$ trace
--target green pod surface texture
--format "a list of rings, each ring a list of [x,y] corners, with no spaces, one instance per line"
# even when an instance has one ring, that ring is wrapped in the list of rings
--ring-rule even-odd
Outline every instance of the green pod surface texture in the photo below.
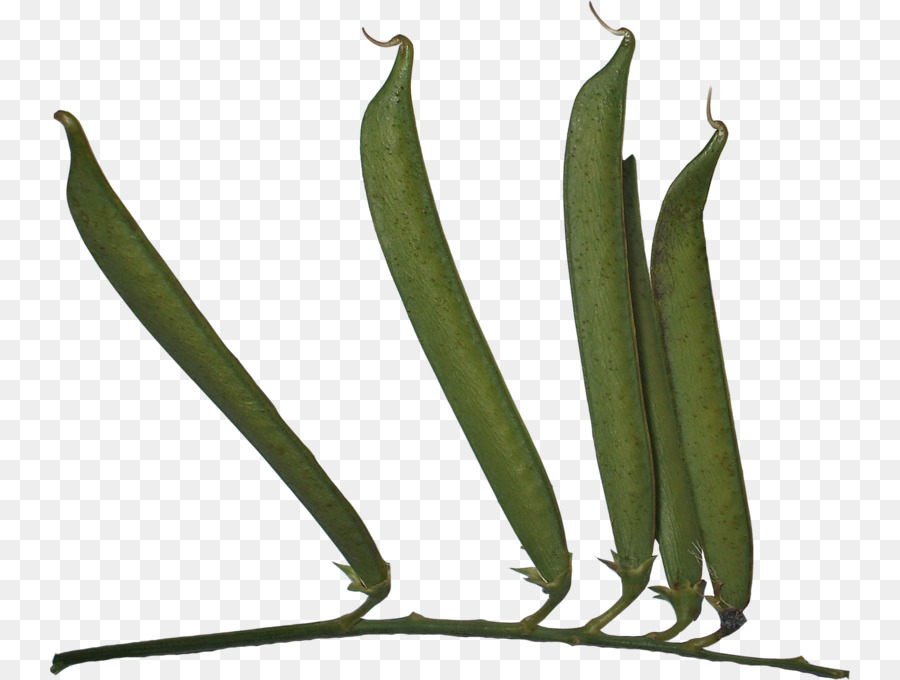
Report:
[[[651,277],[687,467],[695,499],[703,548],[715,594],[712,600],[726,624],[725,613],[740,613],[750,601],[753,557],[751,522],[724,364],[709,271],[703,221],[703,211],[716,165],[728,137],[724,124],[716,123],[717,129],[703,150],[675,178],[662,203],[651,250]]]
[[[400,45],[389,77],[366,109],[361,126],[361,151],[364,185],[376,233],[391,274],[421,346],[478,461],[511,526],[539,573],[521,570],[534,576],[528,580],[563,594],[570,587],[571,559],[556,498],[541,459],[511,396],[472,309],[449,248],[430,187],[416,127],[410,89],[413,63],[413,46],[405,36],[397,36],[385,45]]]
[[[631,295],[645,407],[651,440],[656,484],[657,520],[657,540],[666,577],[671,588],[694,586],[702,579],[702,560],[699,552],[700,532],[682,446],[655,303],[652,294],[641,223],[636,162],[633,155],[623,161],[623,183],[625,224]]]
[[[636,43],[633,34],[627,31],[610,62],[583,85],[573,104],[564,156],[564,206],[566,245],[576,327],[595,448],[616,547],[616,563],[625,570],[637,570],[652,558],[655,524],[655,495],[650,440],[644,411],[629,285],[622,187],[622,148],[627,78]]]
[[[105,276],[138,319],[165,350],[262,455],[325,531],[352,568],[350,589],[366,592],[378,586],[380,595],[386,595],[389,588],[389,569],[361,518],[306,447],[277,412],[273,404],[222,341],[108,183],[92,151],[79,121],[71,114],[61,110],[54,116],[64,126],[72,155],[67,187],[68,206],[82,239]]]

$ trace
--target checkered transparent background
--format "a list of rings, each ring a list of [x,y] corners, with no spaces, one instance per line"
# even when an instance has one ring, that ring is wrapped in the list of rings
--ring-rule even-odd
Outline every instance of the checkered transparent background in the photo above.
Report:
[[[488,487],[417,343],[379,250],[364,197],[358,151],[360,118],[395,57],[361,38],[360,24],[382,40],[404,32],[417,46],[413,91],[423,151],[447,236],[478,317],[554,481],[575,563],[574,589],[547,624],[574,627],[600,612],[617,596],[617,579],[593,558],[608,555],[612,540],[593,452],[572,316],[560,201],[564,139],[571,103],[581,83],[603,65],[618,43],[590,16],[586,2],[396,2],[50,3],[0,3],[0,139],[2,408],[0,678],[48,677],[53,653],[85,646],[322,619],[348,611],[360,601],[331,562],[342,557],[265,463],[131,315],[83,247],[63,199],[69,154],[54,111],[63,107],[79,116],[109,179],[207,317],[365,518],[394,574],[393,593],[372,616],[424,615],[514,621],[538,607],[541,593],[509,569],[529,564]],[[711,269],[756,541],[755,595],[745,628],[717,648],[741,654],[805,657],[867,678],[900,676],[898,448],[898,227],[900,11],[894,3],[600,2],[601,17],[634,30],[639,44],[631,70],[624,154],[637,155],[645,234],[649,237],[664,189],[711,135],[703,113],[706,89],[713,85],[713,111],[731,130],[705,213]],[[297,643],[192,656],[89,664],[65,673],[78,678],[361,678],[776,678],[778,671],[698,662],[642,653],[506,641],[385,637]],[[671,612],[648,594],[609,629],[636,634],[669,624]],[[708,610],[693,631],[712,631],[715,616]]]

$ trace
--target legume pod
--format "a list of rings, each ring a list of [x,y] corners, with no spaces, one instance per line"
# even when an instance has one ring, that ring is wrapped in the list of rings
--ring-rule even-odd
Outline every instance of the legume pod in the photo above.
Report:
[[[650,586],[659,598],[670,602],[676,613],[676,622],[668,630],[652,634],[655,639],[670,640],[697,618],[701,611],[706,582],[702,580],[702,558],[700,552],[700,535],[691,486],[682,449],[681,437],[675,412],[655,302],[652,295],[641,223],[635,156],[629,156],[623,163],[624,210],[630,287],[641,374],[642,389],[651,439],[656,485],[656,536],[668,586]]]
[[[655,528],[655,495],[651,445],[644,409],[629,280],[623,202],[622,147],[627,79],[635,44],[634,35],[626,29],[612,30],[597,16],[603,26],[623,39],[609,63],[583,85],[573,104],[564,156],[564,210],[567,253],[575,319],[595,448],[616,547],[613,561],[604,561],[622,580],[622,597],[605,613],[587,624],[594,631],[600,630],[641,594],[649,581]]]
[[[708,599],[720,614],[723,635],[735,631],[746,621],[742,612],[750,601],[753,559],[751,523],[711,287],[702,214],[714,172],[728,135],[724,123],[712,119],[707,101],[707,118],[716,131],[702,151],[675,178],[662,203],[651,250],[651,275],[678,420],[681,428],[685,458],[697,509],[703,549],[715,593]]]
[[[350,588],[369,596],[361,607],[341,619],[348,627],[389,594],[391,573],[361,518],[316,460],[314,456],[280,416],[275,407],[219,337],[110,186],[95,157],[79,121],[70,112],[58,111],[54,117],[64,126],[72,155],[67,187],[68,204],[79,233],[98,266],[134,314],[157,341],[268,462],[329,536],[350,565],[338,565],[352,580]]]
[[[414,46],[401,34],[384,43],[368,38],[377,45],[399,47],[392,71],[365,111],[361,129],[361,150],[364,185],[376,233],[392,276],[422,348],[503,511],[535,567],[517,569],[548,594],[548,600],[537,612],[521,621],[525,630],[532,629],[567,595],[571,581],[571,559],[556,498],[535,446],[517,409],[471,307],[444,234],[429,183],[417,131],[410,92]]]

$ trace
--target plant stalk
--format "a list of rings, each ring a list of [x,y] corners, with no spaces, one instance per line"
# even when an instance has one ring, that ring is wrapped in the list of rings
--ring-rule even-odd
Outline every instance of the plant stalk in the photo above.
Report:
[[[586,627],[561,629],[538,626],[528,633],[522,633],[521,622],[497,622],[482,620],[453,620],[428,618],[414,612],[403,618],[371,620],[361,619],[348,630],[340,618],[323,621],[226,632],[111,645],[64,652],[54,656],[51,672],[57,674],[69,666],[88,662],[117,659],[206,652],[231,648],[319,639],[391,634],[416,635],[438,635],[525,640],[539,642],[556,642],[573,645],[653,651],[712,661],[778,668],[828,678],[849,678],[848,671],[810,664],[801,656],[790,658],[761,658],[715,652],[681,643],[665,642],[642,636],[617,636],[587,631]]]

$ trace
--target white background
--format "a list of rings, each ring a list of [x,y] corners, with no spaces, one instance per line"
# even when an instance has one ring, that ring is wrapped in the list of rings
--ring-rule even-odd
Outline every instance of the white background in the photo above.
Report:
[[[361,114],[390,69],[395,53],[364,41],[360,26],[384,40],[402,31],[416,46],[413,92],[423,151],[447,236],[476,312],[554,482],[575,562],[573,591],[546,624],[575,627],[605,609],[617,597],[618,579],[594,558],[608,557],[612,539],[592,445],[572,316],[562,221],[562,158],[570,106],[581,84],[605,63],[619,43],[595,22],[585,2],[381,2],[189,3],[30,2],[0,4],[0,259],[1,454],[0,459],[0,678],[48,677],[52,654],[77,647],[321,619],[348,611],[360,601],[331,562],[342,557],[266,464],[139,324],[100,272],[79,238],[64,201],[69,152],[53,112],[62,107],[79,117],[110,182],[214,326],[365,518],[394,574],[393,593],[371,616],[425,615],[515,621],[538,607],[541,593],[509,569],[529,564],[494,499],[415,339],[379,249],[363,194],[358,149]],[[713,111],[731,130],[705,212],[710,264],[754,530],[755,583],[746,626],[716,649],[749,655],[792,656],[851,670],[856,679],[900,675],[898,448],[898,98],[900,11],[891,3],[706,2],[598,2],[600,16],[637,34],[623,151],[637,155],[645,234],[649,239],[664,189],[712,134],[703,114],[707,87],[713,85]],[[604,678],[776,678],[787,673],[632,652],[508,641],[386,637],[296,643],[191,656],[103,662],[66,670],[68,678]],[[648,593],[608,630],[635,635],[669,625],[670,610]],[[708,609],[691,632],[713,631],[716,616]]]

